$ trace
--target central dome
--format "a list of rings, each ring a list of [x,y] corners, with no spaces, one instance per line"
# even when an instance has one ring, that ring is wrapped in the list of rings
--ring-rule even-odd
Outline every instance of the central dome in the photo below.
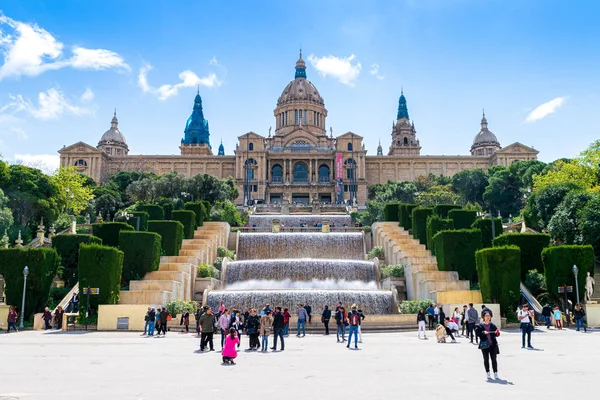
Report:
[[[312,103],[320,106],[324,106],[324,101],[315,86],[310,81],[306,79],[306,66],[301,53],[297,62],[296,67],[295,79],[288,84],[283,91],[277,102],[277,106],[296,103]]]
[[[111,128],[104,133],[100,139],[100,143],[113,143],[126,144],[125,136],[123,134],[118,128],[118,121],[116,115],[116,111],[111,122]]]

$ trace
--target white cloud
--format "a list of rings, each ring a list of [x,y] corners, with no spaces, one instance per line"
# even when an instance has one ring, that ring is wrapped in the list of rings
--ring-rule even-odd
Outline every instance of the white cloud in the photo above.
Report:
[[[28,135],[27,134],[22,128],[17,127],[13,127],[9,129],[13,134],[17,136],[18,139],[22,140],[26,140],[28,139]]]
[[[95,113],[95,107],[85,107],[74,104],[66,98],[62,92],[55,88],[51,88],[45,92],[38,93],[38,105],[33,104],[29,99],[25,99],[22,95],[10,96],[12,101],[0,108],[0,117],[3,115],[10,115],[14,116],[20,113],[25,113],[37,119],[44,120],[48,120],[57,119],[63,115],[70,114],[78,116],[89,115]]]
[[[92,101],[95,97],[95,95],[91,89],[90,88],[86,88],[82,95],[81,94],[80,101],[83,103],[88,103]]]
[[[375,63],[376,64],[372,64],[369,73],[374,76],[379,80],[383,80],[384,78],[384,76],[379,74],[379,65]]]
[[[565,103],[566,99],[565,97],[558,97],[540,105],[530,112],[526,118],[526,122],[534,122],[542,119],[554,113]]]
[[[361,63],[356,61],[356,56],[353,54],[347,57],[338,57],[330,55],[330,56],[317,57],[312,54],[307,57],[308,59],[316,70],[324,77],[331,76],[339,80],[343,84],[350,86],[354,86],[354,82],[358,77],[362,68]]]
[[[147,74],[153,68],[148,64],[140,68],[138,76],[138,84],[144,93],[150,93],[156,95],[161,100],[165,100],[173,96],[177,95],[180,89],[199,86],[210,87],[218,87],[222,85],[222,82],[220,81],[215,73],[211,73],[204,77],[199,77],[193,72],[189,70],[182,71],[178,76],[181,82],[176,84],[164,84],[157,88],[154,87],[149,84],[147,78]]]
[[[59,155],[49,154],[15,154],[12,160],[14,164],[18,164],[40,169],[42,171],[47,174],[51,174],[59,168],[60,164],[60,160]]]
[[[17,21],[5,16],[0,11],[0,48],[4,57],[4,62],[0,67],[0,80],[7,77],[36,76],[50,70],[55,70],[67,67],[98,70],[112,68],[122,70],[129,70],[129,66],[124,62],[123,58],[116,53],[103,49],[89,49],[77,46],[72,49],[70,57],[63,52],[64,44],[57,40],[52,34],[36,25]]]

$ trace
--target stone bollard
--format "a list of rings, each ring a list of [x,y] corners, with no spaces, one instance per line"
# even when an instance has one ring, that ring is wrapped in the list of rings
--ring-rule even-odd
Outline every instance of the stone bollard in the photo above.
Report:
[[[328,233],[332,230],[330,230],[330,226],[329,221],[322,221],[322,232],[324,233]]]
[[[280,221],[276,219],[274,219],[272,223],[272,233],[279,233],[280,231]]]

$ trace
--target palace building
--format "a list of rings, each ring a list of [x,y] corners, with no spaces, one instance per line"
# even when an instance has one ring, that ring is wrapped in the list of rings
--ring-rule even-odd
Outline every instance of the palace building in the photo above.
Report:
[[[267,137],[254,132],[248,132],[240,136],[233,155],[226,155],[222,143],[215,156],[210,142],[209,124],[203,113],[201,97],[199,93],[195,97],[192,114],[187,121],[180,147],[181,155],[130,155],[124,134],[119,130],[116,112],[112,119],[110,129],[105,132],[96,147],[81,141],[59,150],[61,167],[75,166],[99,183],[118,171],[145,171],[160,174],[175,172],[188,176],[199,174],[210,174],[222,179],[233,177],[238,185],[240,194],[237,204],[246,204],[248,200],[270,202],[288,201],[302,203],[315,201],[330,202],[345,200],[365,204],[367,197],[367,186],[388,181],[410,181],[420,176],[432,174],[450,176],[463,170],[479,168],[485,170],[494,165],[509,165],[515,161],[537,159],[537,150],[519,143],[502,147],[497,138],[489,129],[485,113],[481,121],[481,127],[470,148],[470,156],[421,155],[421,149],[414,123],[410,120],[405,95],[401,93],[395,122],[392,127],[390,148],[385,156],[380,142],[375,155],[367,155],[362,136],[350,131],[334,138],[332,128],[327,131],[327,111],[324,100],[315,86],[307,79],[306,64],[301,55],[296,63],[294,79],[284,88],[274,110],[275,128],[273,135],[270,128]]]

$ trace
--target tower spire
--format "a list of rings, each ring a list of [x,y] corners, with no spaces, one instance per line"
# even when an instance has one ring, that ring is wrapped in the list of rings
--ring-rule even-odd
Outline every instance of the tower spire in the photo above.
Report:
[[[485,110],[483,110],[481,124],[481,128],[483,129],[487,129],[488,123],[485,114]]]
[[[409,116],[407,106],[406,99],[403,93],[403,88],[401,88],[401,95],[399,99],[399,103],[397,116],[397,120],[402,119],[409,119]]]
[[[302,50],[300,49],[299,59],[297,60],[295,68],[295,79],[300,78],[305,78],[306,80],[306,65],[303,59],[302,58]]]

